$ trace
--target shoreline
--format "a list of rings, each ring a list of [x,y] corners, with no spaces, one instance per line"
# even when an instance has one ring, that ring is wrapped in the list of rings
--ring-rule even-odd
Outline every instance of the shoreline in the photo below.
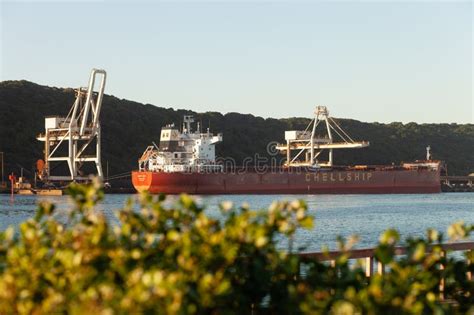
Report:
[[[441,193],[474,193],[474,187],[450,187],[442,185],[441,189]],[[104,193],[112,195],[115,194],[137,194],[138,192],[133,188],[123,187],[118,188],[109,188],[104,190]],[[12,194],[8,188],[7,190],[0,190],[0,194]],[[33,196],[37,194],[22,194],[27,195]],[[258,194],[242,194],[245,195],[260,195]],[[63,189],[63,195],[68,195],[64,191]],[[15,195],[23,195],[21,194],[15,193]],[[223,195],[221,194],[214,194],[217,195]],[[279,195],[278,193],[274,195]],[[299,195],[298,193],[294,195]],[[337,193],[333,195],[338,195]],[[228,194],[223,194],[226,195]],[[397,194],[392,194],[395,195]]]

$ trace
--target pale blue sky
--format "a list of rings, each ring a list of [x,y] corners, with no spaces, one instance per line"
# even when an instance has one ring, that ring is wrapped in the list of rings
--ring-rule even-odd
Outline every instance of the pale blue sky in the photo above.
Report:
[[[327,105],[334,116],[381,122],[401,121],[474,123],[473,93],[473,5],[471,1],[431,2],[270,2],[266,1],[226,2],[136,2],[86,1],[78,2],[2,1],[1,6],[1,80],[24,79],[51,86],[72,87],[86,85],[90,69],[94,67],[106,69],[109,76],[105,92],[119,97],[166,107],[190,109],[197,111],[241,112],[268,117],[311,116],[314,105]]]

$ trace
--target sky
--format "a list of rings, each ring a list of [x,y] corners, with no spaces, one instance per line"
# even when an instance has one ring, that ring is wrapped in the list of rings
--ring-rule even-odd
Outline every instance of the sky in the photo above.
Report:
[[[473,3],[469,1],[280,1],[208,2],[190,1],[162,2],[140,1],[0,1],[0,54],[0,80],[27,80],[48,86],[69,87],[86,86],[91,68],[104,68],[108,74],[106,92],[117,97],[160,106],[187,109],[201,112],[208,111],[249,113],[264,117],[312,117],[315,105],[326,105],[332,116],[371,122],[474,123],[473,86]]]

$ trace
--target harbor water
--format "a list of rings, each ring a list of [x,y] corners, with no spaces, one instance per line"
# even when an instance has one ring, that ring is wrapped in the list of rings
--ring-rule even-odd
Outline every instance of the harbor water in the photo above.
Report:
[[[265,209],[275,200],[287,200],[302,199],[307,202],[310,214],[315,218],[315,227],[311,230],[299,230],[295,239],[295,245],[302,248],[306,251],[318,251],[325,245],[332,249],[337,249],[336,240],[338,236],[347,237],[353,235],[359,235],[359,241],[355,248],[364,248],[374,246],[382,232],[389,228],[396,228],[404,239],[411,236],[425,236],[427,228],[433,228],[445,233],[450,224],[461,220],[467,223],[474,223],[474,193],[443,193],[439,194],[381,195],[235,195],[213,196],[195,196],[196,200],[205,207],[207,212],[210,216],[217,217],[221,215],[218,206],[221,201],[231,201],[237,206],[245,202],[249,204],[252,209]],[[17,227],[19,223],[34,216],[37,203],[41,201],[50,201],[57,205],[57,215],[66,215],[72,203],[68,196],[27,196],[15,195],[12,200],[10,195],[2,194],[0,198],[0,231],[11,225]],[[138,198],[132,194],[115,195],[111,194],[105,196],[104,200],[98,207],[112,222],[116,222],[115,212],[122,207],[128,198]],[[168,201],[172,203],[175,197],[171,196]]]

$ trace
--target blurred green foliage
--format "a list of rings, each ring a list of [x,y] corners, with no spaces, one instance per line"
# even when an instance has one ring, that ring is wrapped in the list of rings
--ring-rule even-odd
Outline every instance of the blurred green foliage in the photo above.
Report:
[[[408,252],[406,256],[394,258],[395,248],[400,236],[392,229],[382,235],[376,250],[377,259],[385,263],[388,271],[367,279],[361,262],[349,263],[348,253],[354,241],[339,241],[342,252],[333,265],[299,257],[292,248],[296,229],[311,229],[314,224],[303,201],[275,202],[267,210],[255,211],[244,205],[238,208],[228,202],[221,204],[221,218],[211,218],[191,197],[183,195],[173,205],[162,196],[141,195],[138,205],[131,201],[118,213],[119,224],[113,224],[95,207],[104,196],[99,183],[84,186],[72,184],[68,190],[75,204],[66,217],[55,215],[54,205],[43,203],[39,205],[36,216],[21,224],[16,232],[12,227],[0,233],[0,314],[223,314],[461,314],[474,312],[474,284],[467,276],[467,271],[474,272],[472,250],[465,259],[455,259],[443,254],[438,244],[443,240],[441,233],[429,230],[426,238],[407,239]],[[458,223],[449,228],[449,235],[454,239],[466,238],[473,229],[472,225]],[[443,300],[439,288],[443,278],[445,287]],[[282,244],[289,247],[282,251]]]

